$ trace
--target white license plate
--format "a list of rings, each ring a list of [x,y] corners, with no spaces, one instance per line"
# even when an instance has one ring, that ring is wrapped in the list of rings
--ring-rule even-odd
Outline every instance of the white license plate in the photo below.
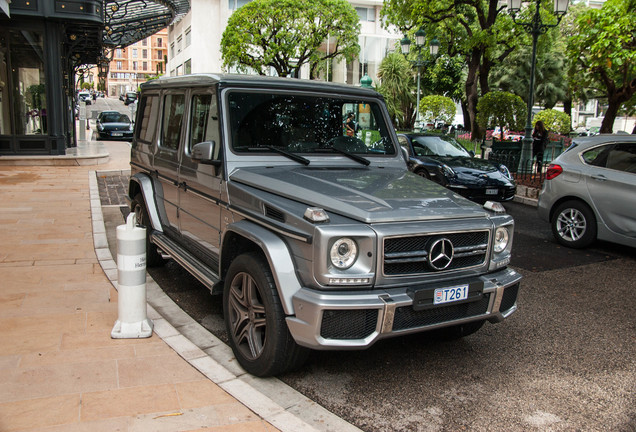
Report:
[[[485,195],[497,195],[498,193],[498,189],[486,189]]]
[[[112,136],[120,137],[123,136],[123,133],[119,132],[114,132],[113,131]]]
[[[434,304],[440,304],[458,301],[468,299],[469,285],[465,284],[467,285],[462,285],[453,287],[436,289],[434,292]]]

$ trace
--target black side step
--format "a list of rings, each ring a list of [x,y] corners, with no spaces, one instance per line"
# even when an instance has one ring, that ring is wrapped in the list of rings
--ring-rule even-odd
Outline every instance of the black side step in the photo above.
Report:
[[[151,241],[183,267],[205,285],[214,293],[218,292],[219,287],[214,288],[220,281],[219,276],[196,257],[181,246],[179,244],[162,233],[154,230],[151,234]]]

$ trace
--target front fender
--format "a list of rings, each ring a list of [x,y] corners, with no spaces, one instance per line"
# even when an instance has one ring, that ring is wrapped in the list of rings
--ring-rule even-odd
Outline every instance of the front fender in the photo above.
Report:
[[[257,245],[266,257],[276,284],[281,302],[286,315],[294,315],[294,309],[292,301],[292,297],[301,289],[301,284],[296,275],[295,266],[288,248],[285,242],[275,233],[261,226],[246,220],[242,220],[228,226],[223,236],[224,237],[231,232],[235,233]],[[221,255],[221,268],[224,268],[226,263],[222,262],[227,258]]]
[[[155,195],[153,189],[153,182],[150,177],[142,173],[137,173],[130,177],[130,182],[131,184],[129,188],[130,199],[134,199],[137,190],[142,194],[148,213],[152,227],[152,229],[157,231],[162,232],[162,229],[160,217],[156,202],[154,197]],[[132,183],[136,184],[135,188],[132,187]]]

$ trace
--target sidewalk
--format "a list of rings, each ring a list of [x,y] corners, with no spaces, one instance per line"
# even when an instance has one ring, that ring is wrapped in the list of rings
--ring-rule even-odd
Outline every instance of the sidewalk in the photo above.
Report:
[[[28,166],[18,158],[0,160],[0,328],[0,431],[91,431],[284,431],[327,430],[324,426],[308,423],[293,414],[314,403],[291,392],[280,395],[289,399],[285,406],[275,402],[249,384],[254,377],[233,375],[201,351],[150,306],[148,314],[155,324],[155,333],[148,339],[111,339],[110,333],[117,318],[117,293],[108,276],[117,275],[113,260],[105,272],[100,265],[103,249],[108,246],[98,212],[99,198],[94,197],[96,186],[94,169],[113,171],[128,169],[129,148],[127,143],[107,144],[107,157],[100,142],[80,147],[80,151],[93,147],[84,157],[55,158],[55,164],[48,164],[44,156],[35,162],[46,166]],[[274,379],[256,381],[279,392]],[[340,424],[353,430],[350,424],[327,419],[327,425]],[[318,406],[316,412],[326,413]]]
[[[98,263],[93,246],[87,168],[74,166],[50,167],[2,167],[0,171],[0,278],[2,282],[0,300],[0,431],[162,431],[193,430],[272,431],[277,430],[237,401],[191,366],[155,335],[148,339],[112,340],[109,334],[117,317],[117,294]],[[122,168],[121,160],[112,157],[102,168]]]

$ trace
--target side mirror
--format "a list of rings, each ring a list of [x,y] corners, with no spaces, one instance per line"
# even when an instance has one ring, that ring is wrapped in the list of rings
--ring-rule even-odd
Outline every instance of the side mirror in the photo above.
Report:
[[[215,141],[206,141],[204,142],[198,143],[193,146],[192,153],[191,157],[192,161],[208,165],[220,165],[220,160],[216,160],[215,157],[217,146]]]
[[[475,152],[471,150],[469,151],[468,152],[471,158],[475,157]]]

